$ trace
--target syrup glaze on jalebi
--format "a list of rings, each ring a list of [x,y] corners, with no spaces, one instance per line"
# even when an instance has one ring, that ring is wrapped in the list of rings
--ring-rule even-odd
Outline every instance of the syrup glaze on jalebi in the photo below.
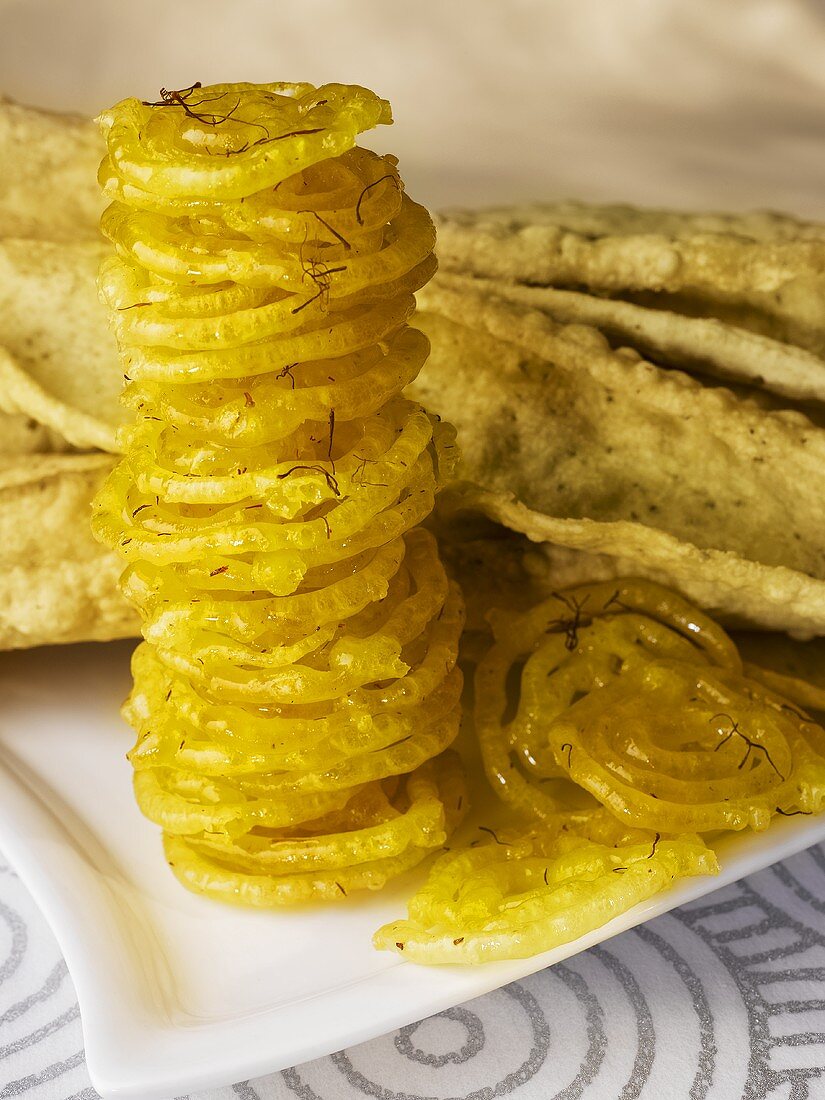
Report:
[[[444,573],[432,536],[417,526],[427,516],[454,444],[451,430],[399,395],[427,358],[428,340],[409,324],[415,293],[434,273],[434,232],[428,213],[405,195],[394,159],[355,146],[358,133],[391,119],[387,103],[359,87],[239,84],[164,91],[156,104],[127,99],[100,117],[109,152],[101,165],[101,187],[112,201],[101,222],[117,253],[101,270],[100,291],[112,310],[134,423],[121,434],[125,456],[96,499],[95,532],[125,558],[124,590],[143,615],[145,640],[133,657],[134,689],[124,711],[139,735],[131,756],[139,805],[164,831],[168,861],[186,886],[230,901],[263,906],[317,898],[335,900],[358,888],[376,888],[442,845],[466,806],[461,771],[448,747],[458,731],[461,678],[455,659],[464,616],[460,594]]]
[[[474,963],[526,957],[570,941],[601,926],[620,913],[666,888],[677,877],[716,873],[716,855],[696,836],[646,839],[639,843],[601,844],[573,835],[552,835],[539,829],[512,842],[500,842],[441,856],[434,865],[425,886],[409,901],[409,919],[392,922],[379,930],[374,937],[375,947],[398,951],[412,961],[437,964]]]
[[[540,781],[562,776],[573,780],[625,826],[675,833],[766,827],[774,813],[817,812],[825,805],[825,731],[795,706],[743,674],[739,653],[725,631],[680,596],[651,582],[631,580],[578,587],[555,595],[523,616],[498,615],[493,625],[497,641],[479,667],[476,682],[478,732],[490,781],[504,799],[535,816],[553,822],[562,810],[552,793],[543,793]],[[517,708],[507,715],[507,683],[514,670],[518,677]]]
[[[498,610],[490,615],[495,641],[477,668],[475,721],[487,779],[501,802],[501,826],[482,847],[456,847],[438,859],[427,882],[409,902],[409,917],[379,929],[374,943],[422,963],[470,963],[529,955],[571,941],[666,887],[675,877],[714,873],[717,855],[706,844],[726,830],[764,829],[774,815],[814,814],[825,808],[825,731],[794,703],[742,672],[740,653],[724,631],[682,597],[649,581],[630,580],[568,588],[522,614]]]

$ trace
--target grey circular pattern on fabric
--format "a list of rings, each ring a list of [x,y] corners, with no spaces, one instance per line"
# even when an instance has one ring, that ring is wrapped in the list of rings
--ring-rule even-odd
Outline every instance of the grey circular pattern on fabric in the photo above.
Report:
[[[531,1032],[529,1053],[523,1063],[499,1080],[464,1093],[460,1100],[483,1100],[510,1093],[533,1076],[547,1056],[550,1043],[550,1030],[546,1019],[534,997],[519,982],[499,991],[517,1003],[523,1012]],[[354,1092],[381,1100],[421,1100],[421,1095],[389,1089],[366,1076],[354,1065],[346,1052],[339,1052],[330,1059]],[[304,1085],[296,1069],[284,1074],[284,1079],[293,1091],[309,1100],[318,1094],[299,1091],[299,1086]],[[581,981],[567,971],[559,975],[566,983],[577,987]],[[427,1061],[427,1065],[445,1065],[448,1058],[437,1063]],[[595,1000],[591,998],[590,1011],[598,1010]],[[581,1095],[581,1090],[569,1094],[569,1100]],[[476,1016],[478,1030],[483,1034],[483,1026]],[[482,1049],[483,1043],[476,1046],[475,1055]],[[439,1018],[452,1018],[445,1012]],[[592,1039],[587,1056],[593,1047]],[[585,988],[582,995],[589,996]],[[564,1100],[568,1100],[568,1094],[564,1093]],[[565,969],[558,967],[556,973]]]
[[[610,950],[595,946],[592,951],[620,981],[625,990],[635,1017],[637,1050],[630,1075],[619,1095],[619,1100],[637,1100],[646,1081],[654,1058],[655,1036],[650,1009],[638,983],[629,969]]]
[[[477,1015],[460,1006],[448,1009],[425,1021],[420,1021],[401,1028],[396,1035],[394,1041],[397,1050],[412,1061],[437,1067],[444,1065],[448,1062],[462,1063],[475,1056],[484,1047],[485,1039],[483,1026]],[[454,1020],[465,1029],[466,1041],[459,1050],[449,1050],[444,1053],[434,1053],[425,1051],[412,1043],[412,1036],[425,1024],[442,1020]]]
[[[12,976],[19,967],[26,949],[28,938],[26,926],[18,913],[0,901],[0,920],[5,927],[8,938],[8,942],[5,951],[0,947],[0,984]]]
[[[525,1100],[823,1100],[825,1096],[825,848],[815,848],[519,982],[365,1044],[259,1080],[192,1095],[187,1100],[495,1100],[498,1096]],[[19,879],[0,858],[0,1100],[97,1100],[86,1075],[76,1000],[56,944]]]

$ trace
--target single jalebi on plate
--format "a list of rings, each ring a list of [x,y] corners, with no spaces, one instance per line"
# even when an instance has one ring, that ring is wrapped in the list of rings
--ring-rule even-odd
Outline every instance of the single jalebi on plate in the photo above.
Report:
[[[665,832],[711,832],[722,829],[765,828],[775,813],[819,812],[825,800],[825,732],[799,708],[743,674],[739,652],[724,630],[680,596],[651,582],[630,580],[585,586],[559,593],[521,617],[494,616],[495,644],[479,667],[476,680],[477,729],[490,781],[504,799],[542,819],[554,820],[560,809],[552,795],[542,792],[542,781],[561,775],[573,780],[625,825]],[[507,714],[508,681],[518,677],[516,710]]]
[[[554,836],[540,829],[511,843],[498,841],[440,857],[433,866],[427,882],[409,903],[409,918],[385,925],[374,936],[375,945],[421,963],[475,963],[527,957],[578,938],[607,923],[611,918],[668,887],[676,877],[716,873],[716,857],[698,836],[656,837],[636,844],[606,845],[571,835]]]
[[[443,855],[409,907],[409,919],[385,926],[376,936],[376,945],[428,963],[464,963],[525,956],[569,942],[664,888],[678,876],[714,873],[717,858],[707,844],[725,830],[765,829],[773,815],[816,814],[825,806],[825,731],[796,705],[744,673],[736,645],[719,626],[677,594],[648,581],[628,580],[582,586],[560,592],[522,615],[496,611],[489,615],[496,640],[477,668],[475,723],[488,781],[520,831],[514,844],[492,829],[493,843]]]
[[[413,294],[435,271],[433,226],[426,210],[406,197],[395,159],[355,146],[358,133],[391,120],[388,104],[363,88],[332,84],[229,84],[162,92],[156,103],[126,100],[100,116],[107,147],[99,178],[110,203],[101,223],[116,252],[101,270],[100,291],[111,309],[125,376],[124,400],[136,418],[119,436],[125,454],[96,499],[95,533],[125,558],[124,591],[141,611],[145,640],[133,657],[134,688],[124,711],[139,736],[131,758],[142,812],[163,828],[168,861],[184,885],[223,900],[259,906],[344,897],[352,889],[375,889],[443,845],[466,807],[462,770],[450,748],[460,721],[461,674],[455,663],[464,614],[459,589],[446,578],[433,537],[419,527],[452,460],[454,432],[400,394],[428,356],[428,340],[407,323],[415,308]]]

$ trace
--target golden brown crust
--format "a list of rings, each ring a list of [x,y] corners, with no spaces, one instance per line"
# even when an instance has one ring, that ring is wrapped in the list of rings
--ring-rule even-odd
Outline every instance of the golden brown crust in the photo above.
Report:
[[[122,567],[117,557],[94,541],[88,522],[91,497],[113,462],[107,455],[50,454],[0,458],[0,648],[8,649],[85,640],[104,640],[138,635],[138,618],[120,595],[116,581]]]

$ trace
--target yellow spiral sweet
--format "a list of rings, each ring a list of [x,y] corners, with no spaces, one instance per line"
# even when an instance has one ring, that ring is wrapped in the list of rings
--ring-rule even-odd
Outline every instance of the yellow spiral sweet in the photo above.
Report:
[[[410,898],[408,919],[391,922],[376,933],[375,945],[421,963],[452,964],[525,957],[576,939],[668,886],[677,877],[715,873],[718,862],[710,844],[721,831],[766,827],[774,814],[814,814],[825,808],[825,731],[790,701],[743,673],[739,652],[724,631],[682,597],[651,582],[631,579],[565,589],[521,615],[502,610],[489,614],[496,640],[477,667],[475,720],[487,779],[501,802],[493,827],[478,827],[494,840],[478,847],[480,836],[452,848],[433,865],[427,882]]]
[[[434,228],[426,211],[406,197],[394,159],[355,146],[358,133],[391,119],[387,102],[359,87],[239,84],[164,91],[155,104],[126,100],[101,116],[107,147],[99,178],[110,203],[101,225],[117,251],[100,272],[101,294],[112,310],[134,423],[121,433],[125,455],[97,497],[95,532],[127,560],[123,589],[142,613],[145,640],[133,657],[134,689],[124,711],[139,735],[131,755],[142,812],[164,829],[168,862],[185,885],[225,900],[263,906],[318,898],[336,900],[356,888],[376,888],[442,845],[466,806],[461,771],[448,747],[459,729],[461,678],[455,659],[464,616],[460,593],[445,575],[433,538],[421,528],[455,444],[452,430],[400,395],[429,353],[426,337],[406,324],[415,307],[413,294],[434,273]]]
[[[495,619],[496,642],[478,668],[476,684],[477,726],[488,776],[503,800],[552,826],[563,821],[587,827],[594,816],[610,815],[627,827],[679,834],[766,827],[774,814],[817,813],[825,806],[825,731],[789,701],[742,674],[741,657],[725,632],[681,597],[651,582],[629,580],[584,586],[560,592],[520,617],[502,614]],[[570,780],[589,793],[603,809],[566,810],[550,783],[569,784]],[[507,700],[516,679],[516,706]]]
[[[384,926],[375,934],[374,943],[377,948],[395,951],[411,961],[433,964],[471,964],[531,956],[577,939],[666,888],[677,878],[714,873],[719,869],[715,855],[697,835],[674,838],[655,837],[638,843],[602,844],[572,835],[553,836],[540,830],[530,835],[442,855],[434,865],[427,882],[409,902],[409,917]]]

